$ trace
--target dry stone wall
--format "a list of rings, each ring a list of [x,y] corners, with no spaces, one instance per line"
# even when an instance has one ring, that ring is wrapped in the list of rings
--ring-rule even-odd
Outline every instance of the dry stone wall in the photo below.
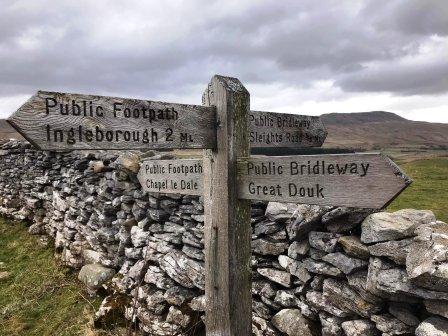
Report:
[[[79,271],[79,278],[91,293],[106,289],[108,294],[96,315],[97,322],[106,322],[112,312],[120,311],[141,330],[151,335],[197,335],[203,330],[204,300],[203,206],[201,197],[151,194],[143,193],[136,176],[141,159],[168,157],[151,151],[145,153],[73,152],[59,153],[38,151],[23,142],[12,141],[2,146],[0,153],[0,211],[3,215],[30,222],[29,233],[53,238],[58,257],[67,265]],[[289,204],[254,202],[252,206],[253,334],[261,336],[288,335],[364,335],[448,335],[448,225],[437,220],[431,211],[406,210],[390,213],[366,210]]]

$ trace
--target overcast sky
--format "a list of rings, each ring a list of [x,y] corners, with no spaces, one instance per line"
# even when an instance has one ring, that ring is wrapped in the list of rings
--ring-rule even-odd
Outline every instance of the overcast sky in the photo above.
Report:
[[[200,104],[202,92],[214,73],[238,77],[251,92],[251,109],[319,115],[323,113],[383,110],[395,112],[409,119],[448,122],[448,0],[268,0],[220,0],[107,1],[103,0],[48,1],[34,0],[22,1],[0,0],[0,117],[6,117],[38,89],[68,92],[96,94]]]

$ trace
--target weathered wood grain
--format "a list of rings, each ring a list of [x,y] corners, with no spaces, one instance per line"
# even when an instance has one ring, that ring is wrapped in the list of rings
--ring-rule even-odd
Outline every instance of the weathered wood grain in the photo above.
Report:
[[[133,149],[194,148],[216,148],[215,109],[211,107],[111,97],[39,91],[12,115],[7,121],[28,140],[37,147],[44,150],[91,149]]]
[[[250,262],[251,248],[250,202],[246,200],[239,200],[237,193],[237,156],[249,156],[249,144],[247,134],[247,127],[249,107],[249,93],[237,79],[219,76],[214,76],[204,94],[203,99],[204,104],[216,106],[218,123],[217,134],[218,146],[216,150],[204,150],[204,172],[205,254],[206,296],[207,307],[206,312],[206,327],[207,335],[214,336],[234,336],[251,335],[252,300],[251,295],[251,271]]]
[[[143,190],[150,192],[166,193],[170,193],[202,196],[203,192],[203,171],[202,160],[194,159],[184,159],[180,160],[150,160],[142,162],[138,176],[138,178]]]
[[[315,147],[320,147],[324,142],[327,135],[327,131],[322,122],[320,117],[281,113],[256,111],[250,111],[249,118],[249,140],[251,148],[266,147],[292,147],[296,148]]]
[[[410,179],[388,158],[380,154],[351,154],[313,155],[278,157],[252,157],[239,160],[238,165],[238,193],[240,198],[249,199],[310,204],[370,208],[383,208],[411,183]]]

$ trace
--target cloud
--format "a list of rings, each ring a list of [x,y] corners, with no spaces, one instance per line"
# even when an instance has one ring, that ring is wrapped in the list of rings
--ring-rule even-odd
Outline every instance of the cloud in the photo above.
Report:
[[[148,2],[133,0],[123,2],[108,0],[51,1],[47,0],[10,1],[2,0],[0,17],[0,110],[10,109],[13,98],[31,94],[38,89],[136,97],[199,103],[202,91],[212,75],[216,73],[232,75],[239,78],[249,87],[257,88],[252,93],[252,101],[264,101],[271,107],[274,101],[263,95],[282,98],[277,105],[300,106],[294,100],[299,98],[317,104],[335,101],[347,101],[362,94],[377,93],[385,97],[444,95],[447,91],[448,63],[445,56],[448,50],[448,2],[435,0],[369,0],[362,2],[334,0],[317,1],[307,0],[226,1],[204,0]]]
[[[401,58],[384,61],[375,61],[368,64],[361,74],[355,73],[343,74],[335,84],[347,91],[370,92],[391,92],[402,95],[439,94],[448,92],[448,57],[448,38],[438,38],[434,37],[425,43],[420,45],[418,50],[414,54],[405,56]]]

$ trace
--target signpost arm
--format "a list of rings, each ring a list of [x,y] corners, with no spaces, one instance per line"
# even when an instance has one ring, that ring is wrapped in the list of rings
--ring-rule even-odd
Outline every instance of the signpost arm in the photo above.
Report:
[[[206,297],[207,301],[206,318],[207,335],[220,336],[239,336],[251,334],[251,310],[252,306],[251,291],[251,271],[250,264],[251,246],[250,201],[238,199],[237,188],[237,157],[247,157],[249,153],[249,143],[247,135],[247,123],[250,101],[248,92],[238,79],[214,75],[203,97],[203,105],[216,106],[217,114],[217,150],[204,150],[204,194],[205,216],[205,251]]]

